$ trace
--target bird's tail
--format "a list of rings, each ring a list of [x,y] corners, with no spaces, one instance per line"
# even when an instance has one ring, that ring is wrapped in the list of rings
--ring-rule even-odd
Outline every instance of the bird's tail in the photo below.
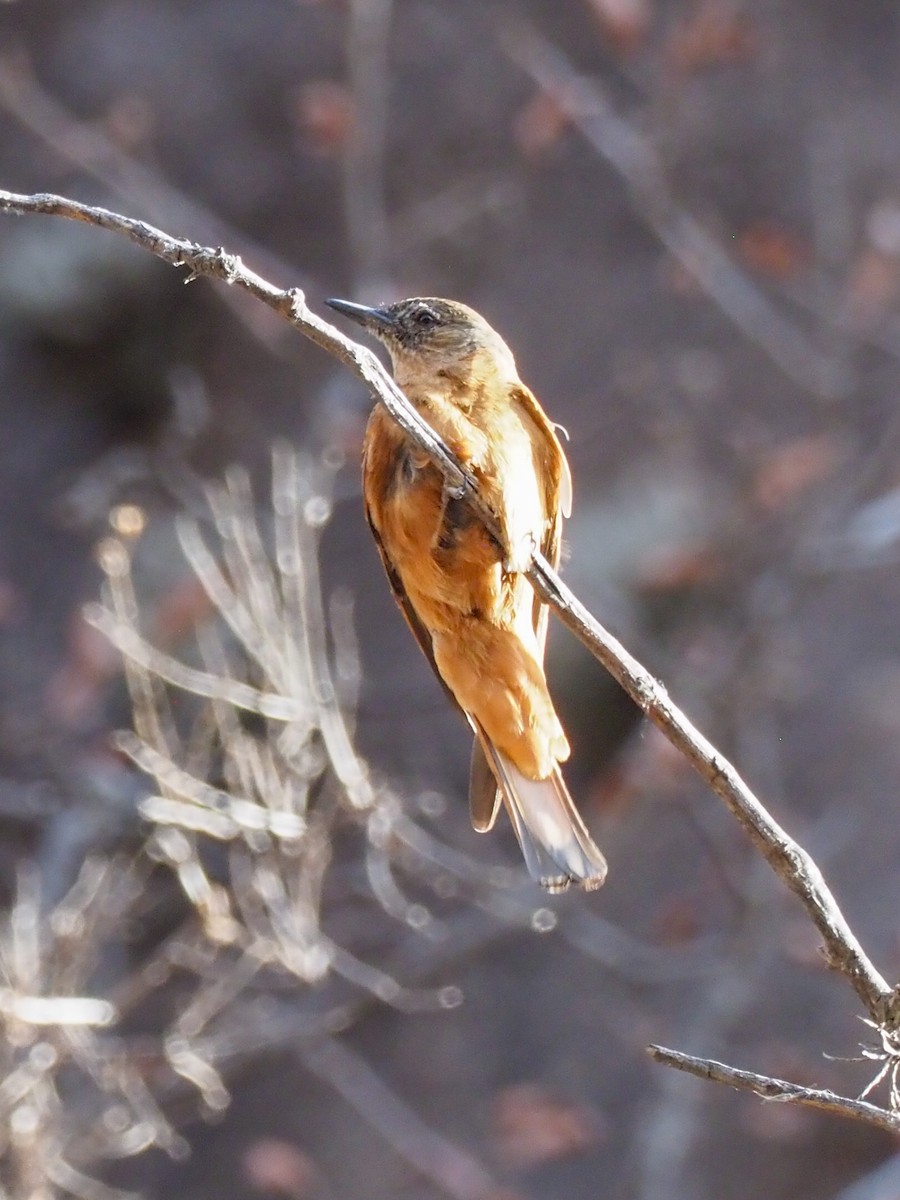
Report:
[[[525,777],[506,756],[494,746],[476,723],[476,733],[509,815],[531,876],[550,892],[561,892],[573,884],[592,891],[602,885],[608,872],[606,860],[587,830],[574,804],[558,767],[547,779],[536,780]],[[480,828],[487,828],[492,822],[482,822]]]

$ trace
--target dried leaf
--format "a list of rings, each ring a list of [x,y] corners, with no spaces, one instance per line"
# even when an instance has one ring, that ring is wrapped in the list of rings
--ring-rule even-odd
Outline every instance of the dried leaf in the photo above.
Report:
[[[302,1200],[313,1192],[317,1174],[314,1164],[306,1153],[291,1143],[273,1138],[263,1138],[252,1143],[244,1153],[242,1165],[244,1175],[248,1183],[254,1190],[278,1194]]]
[[[650,726],[621,753],[615,766],[604,771],[592,782],[589,797],[589,806],[604,812],[621,814],[628,806],[650,794],[661,798],[683,793],[685,779],[691,778],[693,769],[684,755],[655,726]]]
[[[752,487],[752,499],[759,507],[775,513],[808,488],[831,474],[843,459],[844,451],[841,441],[829,433],[793,439],[779,446],[769,453],[758,469]]]
[[[194,574],[186,577],[168,591],[160,600],[154,623],[154,640],[164,648],[178,643],[185,636],[193,632],[196,626],[207,620],[214,613],[214,607],[205,589]]]
[[[100,692],[120,670],[119,656],[109,641],[77,612],[69,624],[66,662],[49,680],[46,695],[47,712],[64,725],[72,728],[85,725],[95,718]]]
[[[515,1169],[527,1169],[546,1162],[585,1152],[598,1144],[604,1135],[603,1123],[596,1112],[538,1084],[522,1083],[505,1089],[495,1097],[492,1125],[497,1154],[507,1165]]]
[[[720,552],[711,546],[687,542],[682,544],[655,550],[652,554],[645,554],[639,563],[638,584],[643,593],[660,594],[710,586],[722,579],[725,565]]]
[[[677,945],[694,941],[703,930],[705,908],[698,894],[679,894],[669,898],[657,914],[656,927],[656,939],[660,945]]]
[[[329,80],[315,80],[304,84],[297,89],[294,96],[293,115],[303,137],[304,148],[315,154],[325,157],[334,157],[342,153],[353,128],[355,117],[353,97],[343,84]]]
[[[649,0],[587,0],[604,33],[617,51],[623,54],[634,53],[646,40],[653,19],[653,11]]]
[[[128,152],[133,152],[145,148],[151,141],[156,131],[156,113],[147,99],[137,93],[129,92],[114,97],[105,114],[104,125],[106,134],[115,145]]]
[[[700,0],[688,18],[675,30],[669,45],[669,56],[677,71],[687,74],[722,65],[745,61],[759,50],[759,40],[754,28],[746,16],[738,11],[726,0]]]
[[[772,224],[761,222],[749,225],[738,235],[737,244],[739,254],[744,263],[753,270],[780,281],[790,281],[809,266],[810,258],[809,249],[801,239],[790,232]]]
[[[866,221],[867,242],[851,271],[847,291],[847,307],[851,319],[858,323],[866,323],[879,316],[894,303],[900,290],[900,203],[891,198],[880,201],[871,208]]]
[[[569,116],[552,93],[540,89],[531,97],[516,116],[513,129],[514,142],[527,159],[538,159],[555,145],[571,124]]]
[[[866,247],[858,258],[851,272],[847,289],[847,307],[851,320],[857,324],[866,324],[883,314],[893,303],[900,292],[900,259],[892,255],[887,255],[873,247]]]

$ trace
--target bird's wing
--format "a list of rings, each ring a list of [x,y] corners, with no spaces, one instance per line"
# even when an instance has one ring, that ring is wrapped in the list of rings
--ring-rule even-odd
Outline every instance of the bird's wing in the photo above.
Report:
[[[565,453],[552,422],[548,419],[536,397],[524,384],[519,383],[512,388],[510,399],[532,426],[536,473],[543,486],[543,496],[546,525],[540,548],[541,552],[553,568],[557,569],[560,561],[562,524],[563,518],[571,515],[573,490],[571,473]],[[546,641],[548,609],[536,593],[533,602],[533,621],[542,653]]]
[[[394,596],[411,630],[443,689],[455,707],[460,708],[457,700],[439,672],[434,658],[431,636],[419,618],[409,599],[400,577],[383,543],[368,506],[366,506],[366,517],[380,556]],[[501,797],[495,778],[482,749],[480,741],[476,736],[473,746],[470,770],[470,813],[473,826],[479,832],[489,831],[494,825],[501,801]],[[467,713],[463,713],[475,732],[477,732],[473,718]]]
[[[556,428],[546,415],[537,399],[527,386],[520,382],[512,387],[510,398],[531,421],[537,433],[537,446],[540,452],[539,467],[546,486],[548,512],[559,510],[564,517],[571,516],[573,491],[571,472],[561,443],[556,433]]]
[[[431,636],[419,618],[409,599],[401,579],[383,543],[368,506],[366,506],[366,517],[377,547],[395,599],[420,647],[445,691],[455,705],[459,707],[455,698],[438,671],[433,652]]]
[[[566,456],[555,430],[533,393],[523,384],[519,383],[512,388],[509,398],[532,427],[536,474],[543,487],[543,504],[546,522],[540,550],[554,569],[560,564],[562,517],[570,515],[572,504],[572,479]],[[488,831],[493,827],[502,799],[493,747],[486,751],[486,737],[469,716],[476,733],[471,759],[469,798],[472,824],[477,831]],[[547,634],[548,610],[538,595],[533,593],[533,622],[540,650],[543,655]],[[509,801],[511,815],[516,808],[514,801]],[[493,770],[488,761],[489,756],[495,760]]]

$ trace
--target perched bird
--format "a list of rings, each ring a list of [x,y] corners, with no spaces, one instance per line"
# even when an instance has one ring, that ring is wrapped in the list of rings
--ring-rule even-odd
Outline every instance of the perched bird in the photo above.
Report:
[[[476,737],[470,776],[470,805],[473,827],[484,832],[493,826],[501,798],[506,805],[531,875],[550,891],[563,890],[573,883],[590,890],[602,884],[608,867],[573,805],[559,768],[571,750],[550,698],[543,667],[548,612],[523,575],[537,547],[555,567],[559,560],[562,516],[571,513],[571,474],[555,429],[531,391],[520,381],[512,353],[501,337],[479,314],[463,304],[439,298],[412,298],[384,307],[368,307],[342,300],[327,300],[329,306],[359,323],[389,349],[395,380],[418,411],[477,481],[479,495],[495,516],[504,544],[500,547],[465,499],[454,495],[431,460],[378,404],[369,418],[363,449],[363,486],[367,515],[396,599],[428,660],[472,727]]]

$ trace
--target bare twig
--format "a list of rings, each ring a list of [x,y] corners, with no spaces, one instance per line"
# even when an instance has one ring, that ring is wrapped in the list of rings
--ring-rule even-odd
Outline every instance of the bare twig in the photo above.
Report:
[[[673,703],[664,687],[606,631],[563,584],[538,555],[528,577],[565,625],[573,631],[667,737],[687,758],[728,807],[772,867],[802,901],[824,941],[829,965],[842,971],[875,1021],[885,1021],[897,996],[871,962],[843,916],[814,859],[782,829],[731,764]]]
[[[751,1091],[769,1100],[794,1103],[873,1124],[895,1134],[900,1132],[900,1113],[878,1107],[865,1101],[843,1097],[825,1089],[811,1088],[772,1077],[738,1069],[714,1060],[695,1057],[657,1045],[650,1045],[647,1052],[654,1061],[711,1081],[723,1083],[738,1089]]]
[[[278,694],[262,692],[243,682],[209,674],[187,666],[149,644],[132,629],[117,621],[114,615],[97,603],[86,607],[84,615],[89,624],[103,633],[122,655],[162,680],[199,695],[224,699],[238,708],[278,720],[298,720],[304,715],[295,699]]]
[[[378,358],[371,351],[348,338],[309,309],[299,288],[281,289],[246,267],[239,257],[219,248],[208,247],[169,235],[148,223],[100,207],[87,205],[53,194],[20,195],[0,189],[0,212],[20,215],[28,213],[60,216],[117,232],[171,265],[188,268],[190,279],[201,277],[213,278],[247,291],[298,329],[314,343],[336,357],[353,371],[377,396],[391,415],[426,451],[439,466],[451,487],[474,494],[474,481],[461,467],[419,414],[411,407]]]
[[[897,995],[871,962],[851,930],[815,862],[774,820],[735,769],[672,702],[664,687],[597,622],[538,553],[526,574],[539,594],[612,675],[722,799],[771,866],[801,900],[824,940],[828,963],[846,976],[875,1023],[893,1025],[900,1015]],[[209,276],[246,290],[285,318],[309,339],[349,367],[365,383],[393,417],[441,469],[450,487],[465,495],[492,533],[499,533],[495,518],[479,498],[474,481],[410,404],[373,353],[344,336],[309,309],[299,289],[281,290],[244,266],[240,259],[223,251],[174,238],[141,221],[53,195],[21,195],[0,191],[0,212],[59,215],[118,232],[173,265],[187,267],[192,277]]]
[[[244,254],[251,254],[268,274],[297,277],[296,268],[276,255],[271,248],[256,242],[243,230],[226,222],[220,215],[174,186],[159,173],[129,155],[106,134],[101,123],[79,119],[73,112],[42,87],[25,54],[15,49],[0,54],[0,106],[46,145],[64,162],[72,164],[130,204],[140,204],[158,220],[181,226],[203,229],[209,238],[226,239]]]
[[[467,176],[456,178],[445,187],[421,200],[415,200],[396,212],[390,224],[390,241],[392,256],[395,261],[422,245],[438,239],[446,239],[473,221],[483,216],[495,216],[519,203],[521,198],[518,185],[503,173],[476,171]]]

